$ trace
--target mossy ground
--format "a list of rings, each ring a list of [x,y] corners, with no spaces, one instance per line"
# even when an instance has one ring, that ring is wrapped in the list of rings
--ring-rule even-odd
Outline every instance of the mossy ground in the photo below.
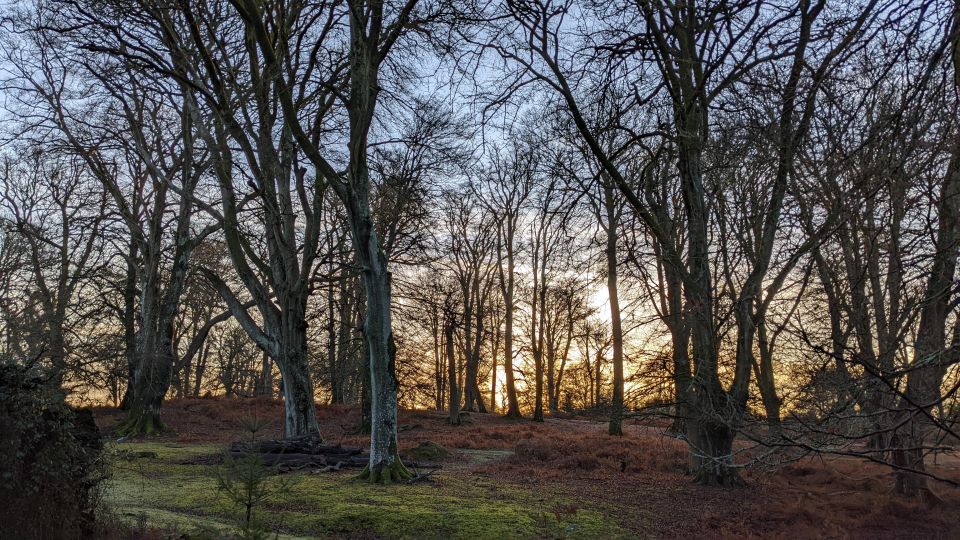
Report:
[[[356,480],[356,472],[348,471],[316,474],[300,473],[282,476],[290,484],[261,508],[261,520],[269,529],[286,534],[282,538],[368,537],[387,538],[612,538],[629,536],[617,526],[615,519],[593,508],[581,507],[575,501],[471,473],[467,467],[452,466],[432,476],[432,482],[383,486]],[[236,521],[238,510],[218,491],[214,465],[208,460],[224,450],[218,445],[140,442],[113,444],[112,475],[105,496],[110,510],[132,524],[146,521],[149,526],[188,532],[195,530],[228,532]]]

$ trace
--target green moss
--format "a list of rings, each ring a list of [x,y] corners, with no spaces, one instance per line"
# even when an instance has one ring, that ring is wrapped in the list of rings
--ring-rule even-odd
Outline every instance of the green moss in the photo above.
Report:
[[[293,481],[286,489],[272,497],[262,508],[261,521],[272,529],[303,537],[372,536],[387,538],[536,538],[545,537],[612,538],[629,536],[610,517],[592,508],[576,508],[575,502],[516,485],[455,471],[440,471],[430,483],[379,485],[355,481],[355,473],[348,472],[315,474],[301,473],[282,477]],[[151,525],[162,526],[174,517],[182,517],[184,525],[218,527],[233,524],[238,511],[217,489],[213,465],[187,464],[194,458],[223,451],[215,445],[176,445],[157,443],[128,443],[121,446],[140,452],[154,452],[157,458],[136,458],[129,461],[115,460],[106,499],[116,514],[129,517],[144,512]]]

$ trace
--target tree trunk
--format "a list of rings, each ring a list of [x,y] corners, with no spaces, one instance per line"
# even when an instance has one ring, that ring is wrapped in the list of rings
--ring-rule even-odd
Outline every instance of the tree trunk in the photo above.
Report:
[[[609,435],[622,435],[622,420],[624,409],[624,376],[623,335],[619,301],[618,285],[617,240],[618,221],[613,196],[613,188],[608,182],[603,187],[605,208],[607,217],[606,232],[607,290],[609,296],[611,323],[611,333],[613,352],[613,391],[611,407],[611,414],[608,429]]]
[[[473,315],[472,311],[473,303],[468,303],[468,310],[464,311],[463,318],[464,372],[465,370],[463,387],[464,399],[464,410],[472,412],[477,411],[476,402],[478,398],[476,394],[476,383],[478,367],[476,364],[476,358],[474,348]],[[479,286],[475,282],[473,286]],[[465,291],[466,295],[471,292]]]
[[[757,329],[760,360],[757,371],[758,386],[760,390],[761,398],[765,409],[766,417],[771,436],[777,437],[780,432],[781,410],[782,401],[777,393],[774,376],[772,358],[773,354],[771,344],[767,334],[766,323],[761,319]]]
[[[946,338],[945,326],[950,310],[950,303],[960,244],[960,137],[954,131],[950,158],[938,201],[938,223],[934,258],[926,289],[903,401],[901,407],[910,417],[906,424],[894,435],[894,461],[905,469],[897,471],[896,491],[905,496],[922,500],[936,500],[928,485],[924,462],[924,446],[934,406],[942,401],[941,388],[946,370],[956,350],[947,355],[944,350]],[[960,92],[960,2],[954,2],[951,41],[949,50],[952,55],[953,90]],[[956,326],[952,346],[960,346],[960,330]],[[956,107],[950,116],[956,123]]]
[[[459,391],[457,383],[457,365],[454,347],[454,338],[455,322],[452,318],[445,321],[444,333],[445,347],[448,371],[448,395],[449,399],[448,403],[449,423],[452,425],[461,425],[460,408],[460,400]]]
[[[133,398],[129,405],[127,416],[115,429],[116,434],[127,436],[151,435],[164,429],[160,416],[161,405],[169,386],[173,357],[172,344],[168,337],[160,334],[157,329],[144,327],[141,331],[138,340],[138,351],[149,351],[139,355],[137,377],[134,383]]]
[[[334,298],[334,285],[332,279],[327,287],[327,304],[328,306],[326,330],[327,334],[327,364],[331,393],[331,402],[334,404],[339,404],[344,402],[342,389],[342,377],[338,368],[338,340],[336,324],[336,314]]]
[[[895,463],[904,468],[896,472],[896,493],[924,501],[931,501],[937,499],[928,486],[924,461],[927,432],[935,427],[929,416],[933,415],[933,408],[942,401],[941,386],[952,355],[946,352],[946,322],[949,315],[951,295],[960,247],[960,141],[956,145],[941,191],[938,208],[938,226],[935,255],[921,311],[920,320],[914,347],[914,354],[907,377],[906,390],[901,404],[902,414],[911,416],[907,423],[895,433],[891,444]],[[960,88],[960,51],[954,59]],[[955,331],[952,347],[960,347],[960,332]]]
[[[482,340],[485,328],[483,322],[483,303],[482,298],[478,298],[475,304],[476,310],[476,322],[474,340],[471,353],[472,359],[472,374],[468,379],[469,383],[472,388],[471,395],[474,409],[481,413],[486,413],[487,411],[479,384],[479,369],[481,358],[480,352],[482,344]]]
[[[288,438],[320,433],[316,417],[313,387],[308,368],[305,336],[302,332],[297,335],[288,336],[287,344],[281,344],[280,357],[277,362],[284,381],[283,389],[284,407],[284,436]]]
[[[263,352],[262,357],[260,375],[258,379],[258,385],[257,394],[260,396],[265,396],[273,399],[274,395],[273,370],[273,362],[269,355]]]
[[[138,244],[135,240],[131,240],[127,257],[127,270],[124,282],[123,295],[123,318],[125,357],[127,361],[127,378],[126,389],[120,405],[121,410],[128,410],[132,402],[137,370],[137,353],[136,308],[138,272],[136,262],[138,250]]]
[[[442,338],[440,332],[440,316],[435,307],[430,313],[431,321],[431,330],[433,341],[434,371],[435,393],[434,400],[435,410],[442,411],[444,407],[445,389],[445,374],[444,376],[445,364],[441,344]]]
[[[697,414],[687,421],[687,432],[688,442],[691,448],[691,469],[695,475],[695,482],[702,485],[728,487],[743,487],[744,483],[734,467],[733,454],[733,443],[736,433],[723,418],[714,419],[710,414]],[[702,404],[698,403],[694,406],[700,411],[714,409],[716,404]],[[700,398],[710,400],[709,395]]]
[[[498,359],[499,342],[501,337],[500,328],[499,326],[496,327],[494,341],[491,349],[492,353],[491,379],[490,396],[491,402],[490,413],[496,413],[497,409],[497,375]]]
[[[355,237],[361,248],[362,277],[366,293],[366,314],[364,326],[369,351],[371,407],[371,440],[369,465],[363,476],[374,482],[384,483],[411,478],[411,474],[403,465],[398,455],[397,436],[397,394],[398,384],[395,368],[395,348],[391,322],[391,277],[386,267],[386,260],[380,247],[369,216],[365,216],[358,228],[360,233]]]
[[[511,418],[521,418],[516,387],[513,364],[514,295],[515,285],[514,267],[512,248],[512,237],[508,245],[507,266],[504,293],[505,310],[504,317],[504,365],[507,400],[507,408],[506,417]]]

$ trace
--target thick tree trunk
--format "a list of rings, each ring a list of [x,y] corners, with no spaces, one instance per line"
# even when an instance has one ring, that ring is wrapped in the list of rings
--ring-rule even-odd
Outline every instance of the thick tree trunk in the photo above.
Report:
[[[114,430],[118,435],[131,436],[151,435],[165,429],[160,417],[162,402],[169,387],[173,358],[172,344],[168,337],[161,335],[156,328],[144,327],[138,337],[138,351],[151,351],[139,355],[137,376],[133,383],[134,387],[133,398],[129,405],[127,416]]]
[[[687,422],[687,438],[690,448],[691,468],[697,482],[704,485],[733,486],[742,482],[733,464],[732,446],[736,431],[736,423],[746,407],[746,395],[743,391],[731,396],[723,389],[718,372],[718,357],[717,336],[714,320],[707,215],[704,189],[702,181],[700,140],[691,136],[682,141],[678,166],[683,186],[683,194],[688,216],[688,280],[685,285],[686,302],[690,309],[689,322],[695,371],[689,394],[690,418]],[[742,387],[744,382],[742,361],[746,343],[751,343],[740,328],[742,313],[738,307],[737,313],[738,321],[737,365],[734,384]],[[679,125],[694,134],[699,132],[701,119],[698,111],[688,111],[686,120]],[[746,365],[748,382],[750,365],[749,361]]]
[[[50,318],[48,325],[47,354],[50,360],[53,376],[51,382],[56,388],[62,388],[66,374],[66,343],[64,333],[64,323],[65,315],[53,314]]]
[[[386,266],[386,262],[370,220],[366,217],[359,228],[357,239],[362,241],[362,276],[367,297],[364,328],[370,355],[371,425],[370,459],[368,467],[362,476],[377,484],[412,478],[411,474],[400,461],[397,444],[397,396],[398,384],[395,368],[395,348],[391,320],[391,278]]]
[[[172,348],[172,318],[164,316],[164,310],[160,305],[157,267],[145,271],[142,286],[141,316],[142,324],[136,339],[136,368],[127,405],[127,417],[118,426],[115,431],[121,435],[132,436],[149,435],[160,431],[164,428],[160,420],[160,407],[169,385],[172,366],[174,359]],[[170,287],[175,286],[172,276]],[[165,306],[168,311],[170,306]]]
[[[316,417],[313,383],[310,373],[308,357],[306,314],[306,298],[296,295],[284,298],[279,331],[277,364],[284,382],[283,387],[284,409],[284,437],[298,437],[306,435],[320,435],[319,427]]]
[[[695,482],[702,485],[729,487],[743,487],[744,483],[734,467],[733,452],[733,443],[736,433],[723,418],[707,413],[700,413],[686,422],[688,442],[691,448],[690,465],[695,477]],[[695,408],[700,411],[716,409],[716,404],[709,404],[710,397],[702,396],[708,403],[703,404],[704,408],[698,402]]]
[[[290,350],[282,354],[283,361],[277,361],[284,381],[283,388],[284,410],[284,436],[290,438],[313,434],[319,435],[319,427],[316,419],[315,404],[313,397],[312,385],[306,360],[306,350]]]

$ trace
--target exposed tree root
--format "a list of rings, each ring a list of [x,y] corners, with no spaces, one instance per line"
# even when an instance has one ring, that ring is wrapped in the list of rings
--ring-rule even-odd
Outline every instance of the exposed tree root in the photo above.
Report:
[[[722,466],[716,467],[708,467],[706,466],[695,472],[694,483],[705,486],[715,487],[738,488],[746,487],[746,483],[735,469],[731,467]]]
[[[523,418],[522,414],[518,411],[511,411],[507,410],[509,411],[504,415],[504,418],[518,420]]]
[[[164,431],[165,427],[157,415],[150,414],[145,412],[131,412],[123,421],[114,428],[114,433],[120,436],[131,437],[148,436],[160,433]]]
[[[387,465],[382,462],[376,465],[372,469],[368,464],[358,476],[358,479],[386,485],[394,482],[407,481],[413,479],[414,475],[404,465],[398,455],[394,457],[392,464]]]

